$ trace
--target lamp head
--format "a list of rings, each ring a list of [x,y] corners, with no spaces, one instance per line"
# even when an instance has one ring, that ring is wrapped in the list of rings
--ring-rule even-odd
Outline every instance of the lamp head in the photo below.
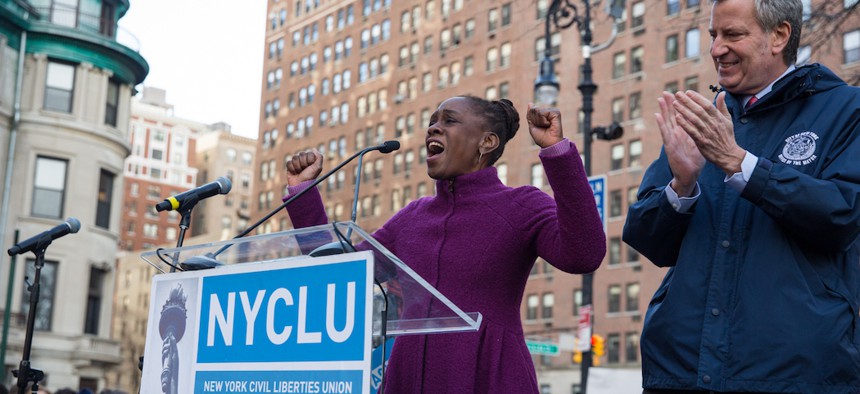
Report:
[[[535,100],[537,103],[545,105],[555,105],[556,103],[560,88],[559,82],[554,73],[554,64],[552,59],[545,56],[540,65],[540,74],[536,79],[534,84]]]

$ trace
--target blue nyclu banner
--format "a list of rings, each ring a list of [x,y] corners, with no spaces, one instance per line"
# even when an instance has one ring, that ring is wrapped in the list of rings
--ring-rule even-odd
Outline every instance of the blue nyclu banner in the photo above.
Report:
[[[170,393],[172,388],[181,393],[370,393],[371,377],[370,364],[372,255],[369,251],[344,255],[236,265],[211,270],[158,275],[154,280],[142,388],[141,392]]]

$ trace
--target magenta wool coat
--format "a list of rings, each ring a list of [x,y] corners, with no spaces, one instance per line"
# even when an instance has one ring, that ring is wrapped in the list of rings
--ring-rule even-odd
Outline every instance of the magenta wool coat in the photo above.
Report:
[[[495,166],[436,183],[436,196],[417,199],[397,213],[372,235],[465,312],[479,312],[484,316],[479,332],[401,336],[396,339],[385,377],[385,393],[538,393],[538,386],[534,366],[524,338],[520,311],[525,285],[538,255],[560,270],[571,273],[586,273],[594,271],[602,261],[606,250],[605,235],[579,154],[573,143],[566,140],[541,151],[540,157],[555,199],[533,186],[513,188],[506,186],[499,180]],[[327,223],[326,214],[318,191],[312,190],[287,207],[294,226],[298,228]],[[300,185],[290,189],[292,194],[304,187]]]

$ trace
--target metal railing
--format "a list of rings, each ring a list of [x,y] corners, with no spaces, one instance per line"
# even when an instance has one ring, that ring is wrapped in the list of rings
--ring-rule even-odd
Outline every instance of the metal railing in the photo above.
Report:
[[[106,38],[111,39],[137,52],[140,52],[140,42],[132,33],[118,25],[117,21],[111,17],[106,17],[79,12],[79,10],[71,8],[63,8],[56,6],[54,7],[34,7],[35,16],[40,21],[47,22],[56,25],[100,35]]]

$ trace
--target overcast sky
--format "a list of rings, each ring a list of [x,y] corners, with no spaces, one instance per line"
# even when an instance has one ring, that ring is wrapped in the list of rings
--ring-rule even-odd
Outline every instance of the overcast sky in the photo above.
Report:
[[[131,0],[129,12],[119,21],[120,26],[138,39],[140,52],[149,64],[150,69],[143,86],[165,89],[167,102],[173,105],[175,116],[203,123],[228,122],[234,134],[256,138],[258,131],[260,104],[260,93],[266,22],[266,0]]]

